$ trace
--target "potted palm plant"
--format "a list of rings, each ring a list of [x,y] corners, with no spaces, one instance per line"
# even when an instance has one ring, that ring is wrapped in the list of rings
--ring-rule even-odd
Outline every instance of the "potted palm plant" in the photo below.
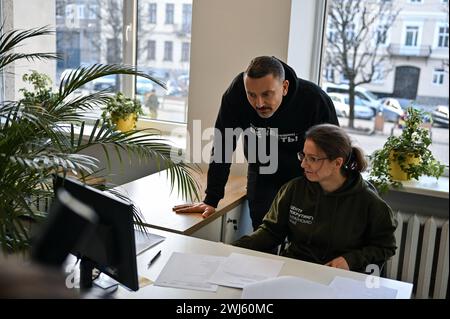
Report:
[[[90,128],[90,133],[86,139],[85,133],[87,125],[83,113],[99,106],[104,106],[112,100],[111,94],[104,91],[95,92],[76,97],[72,93],[84,85],[104,76],[123,74],[143,77],[163,86],[158,80],[129,66],[96,64],[91,66],[80,67],[64,76],[56,92],[52,92],[46,85],[44,78],[34,74],[27,77],[39,85],[34,92],[24,91],[24,98],[18,101],[0,101],[0,247],[3,252],[26,251],[30,243],[29,221],[39,221],[46,216],[45,208],[41,205],[42,201],[51,200],[53,196],[53,188],[52,177],[55,172],[72,173],[84,181],[97,171],[99,162],[96,158],[79,153],[92,145],[102,145],[108,161],[112,155],[107,146],[111,146],[119,161],[123,160],[118,152],[125,149],[128,156],[135,156],[144,161],[155,161],[160,168],[167,168],[172,185],[178,182],[182,197],[198,198],[198,185],[194,177],[195,168],[176,158],[177,151],[162,139],[156,130],[136,130],[124,132],[114,130],[103,121],[97,120]],[[52,34],[51,30],[46,27],[21,31],[15,30],[3,32],[3,27],[0,27],[0,73],[10,63],[18,60],[53,59],[57,55],[49,53],[38,53],[24,54],[15,52],[16,48],[26,39]],[[136,222],[141,221],[137,210],[135,216]]]
[[[391,187],[399,187],[402,185],[401,181],[413,179],[418,179],[421,175],[433,176],[437,178],[441,176],[444,170],[444,165],[435,159],[429,147],[431,143],[430,130],[422,126],[426,117],[423,111],[411,107],[407,109],[402,132],[400,136],[390,136],[385,143],[382,149],[375,151],[371,156],[371,169],[369,179],[377,188],[380,193],[384,193]]]

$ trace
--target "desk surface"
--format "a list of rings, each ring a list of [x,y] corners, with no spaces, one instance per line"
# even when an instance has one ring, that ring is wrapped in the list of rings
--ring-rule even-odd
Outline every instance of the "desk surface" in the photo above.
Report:
[[[363,281],[368,277],[363,274],[329,267],[280,256],[258,252],[221,243],[213,242],[154,229],[150,229],[149,231],[165,236],[167,238],[161,243],[142,254],[137,257],[138,270],[139,275],[155,281],[164,266],[167,262],[172,252],[179,252],[201,254],[220,256],[227,256],[234,252],[285,261],[279,276],[286,275],[301,277],[305,279],[324,284],[329,284],[335,276],[341,276]],[[151,284],[140,289],[136,292],[131,292],[122,287],[119,288],[116,294],[116,298],[143,298],[174,299],[239,299],[243,290],[239,289],[220,286],[216,292],[210,292],[194,290],[155,286]],[[399,290],[396,298],[410,298],[412,291],[412,284],[383,278],[380,278],[381,285]],[[155,263],[147,270],[147,264],[149,260],[158,250],[162,251],[161,255]]]
[[[170,182],[167,176],[167,172],[164,170],[117,187],[115,188],[127,195],[141,211],[144,218],[144,225],[155,228],[182,234],[190,235],[240,204],[246,198],[246,177],[242,176],[230,176],[225,189],[225,197],[220,201],[215,214],[205,219],[199,214],[177,214],[171,210],[173,206],[186,203],[181,197],[177,195],[177,186],[171,192]],[[200,194],[202,196],[206,187],[206,172],[200,175],[198,180],[201,187]]]

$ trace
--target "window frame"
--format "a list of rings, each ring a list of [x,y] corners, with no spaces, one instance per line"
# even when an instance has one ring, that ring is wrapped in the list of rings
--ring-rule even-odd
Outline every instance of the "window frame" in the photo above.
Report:
[[[401,42],[401,46],[404,48],[412,49],[410,48],[416,48],[416,49],[420,47],[422,42],[422,37],[423,23],[421,22],[405,21],[403,24]],[[407,32],[408,34],[407,29],[409,27],[417,27],[417,33],[416,44],[415,46],[407,45],[406,46]]]
[[[432,78],[432,84],[435,86],[443,86],[445,81],[445,70],[441,68],[435,68],[433,69]],[[435,78],[439,80],[435,82]]]
[[[449,47],[450,38],[449,29],[449,24],[445,22],[440,22],[436,24],[436,28],[435,35],[436,33],[435,40],[435,48],[440,49],[448,49]],[[439,44],[441,36],[445,39],[445,34],[447,38],[447,46],[440,46]],[[440,28],[447,28],[447,33],[440,33]]]

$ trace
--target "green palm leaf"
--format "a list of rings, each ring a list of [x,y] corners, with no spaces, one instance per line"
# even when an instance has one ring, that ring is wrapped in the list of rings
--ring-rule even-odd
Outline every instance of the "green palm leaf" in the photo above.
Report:
[[[20,44],[25,40],[30,38],[53,34],[54,32],[48,26],[43,27],[20,31],[21,30],[15,30],[3,32],[4,29],[3,24],[0,28],[0,71],[7,65],[15,61],[25,59],[29,61],[34,60],[39,60],[54,59],[59,58],[59,55],[54,53],[32,53],[28,54],[22,53],[13,53],[12,51]]]

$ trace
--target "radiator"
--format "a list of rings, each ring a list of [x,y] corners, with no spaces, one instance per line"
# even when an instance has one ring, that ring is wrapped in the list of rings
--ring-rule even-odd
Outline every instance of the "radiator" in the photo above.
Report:
[[[413,297],[423,299],[431,298],[442,299],[448,297],[449,255],[449,235],[448,231],[449,223],[448,219],[441,219],[433,217],[397,212],[398,226],[395,233],[398,248],[395,255],[387,262],[385,277],[411,283],[414,285],[413,292]]]

